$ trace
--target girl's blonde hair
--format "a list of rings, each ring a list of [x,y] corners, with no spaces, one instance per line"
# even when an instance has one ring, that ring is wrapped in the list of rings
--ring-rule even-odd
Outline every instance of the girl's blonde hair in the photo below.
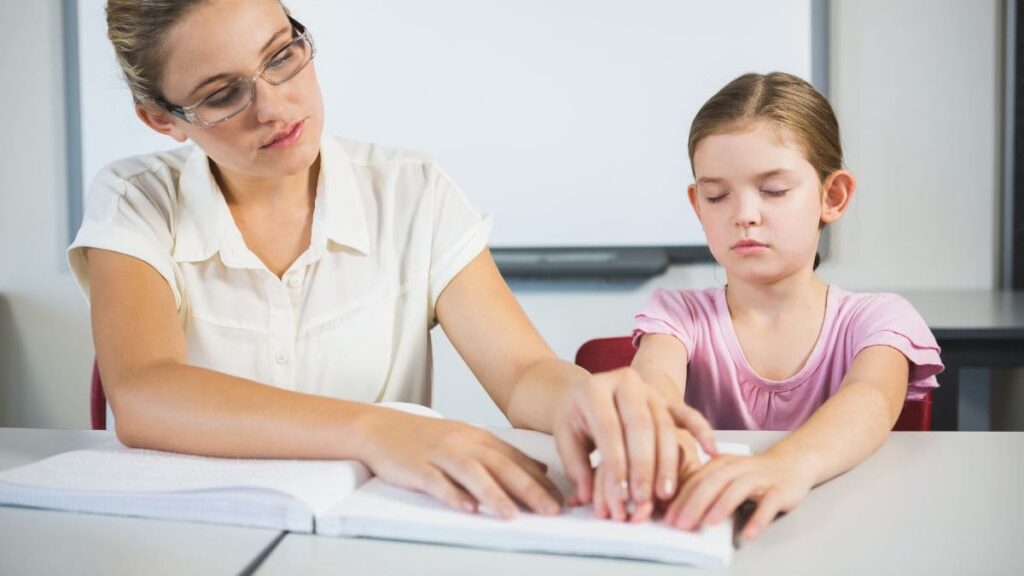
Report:
[[[206,0],[107,0],[106,11],[108,36],[113,45],[118,62],[124,74],[126,81],[136,103],[152,102],[162,97],[159,87],[162,80],[163,66],[166,53],[164,42],[166,33],[184,16],[192,9],[202,4]]]
[[[757,122],[766,122],[773,128],[795,139],[823,183],[831,173],[843,168],[843,157],[838,123],[833,110],[827,99],[802,78],[782,72],[773,72],[766,75],[756,74],[745,74],[730,82],[707,101],[698,112],[691,126],[688,143],[688,152],[692,168],[695,149],[700,141],[711,135],[743,130]]]

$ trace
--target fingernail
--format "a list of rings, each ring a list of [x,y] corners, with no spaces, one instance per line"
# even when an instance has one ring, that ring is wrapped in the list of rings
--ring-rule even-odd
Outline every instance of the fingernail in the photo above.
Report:
[[[671,478],[666,478],[663,485],[664,491],[664,496],[669,497],[673,495],[675,490],[675,481]]]
[[[476,507],[474,503],[470,501],[464,501],[460,504],[464,510],[470,513],[476,513]]]
[[[629,493],[629,486],[627,481],[623,479],[619,481],[618,487],[619,491],[618,494],[622,500],[627,500]]]

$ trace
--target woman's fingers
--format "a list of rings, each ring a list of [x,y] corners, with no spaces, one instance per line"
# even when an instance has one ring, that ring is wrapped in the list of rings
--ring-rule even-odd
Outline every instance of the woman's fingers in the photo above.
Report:
[[[656,453],[657,460],[655,493],[660,500],[668,500],[675,495],[679,480],[678,473],[680,469],[680,459],[684,452],[680,443],[675,425],[665,407],[664,403],[651,400],[651,411],[656,431]]]
[[[669,404],[669,408],[677,425],[690,431],[697,440],[700,445],[705,452],[710,455],[717,455],[718,453],[713,430],[709,423],[696,409],[681,403]]]
[[[409,487],[428,494],[449,507],[471,513],[478,512],[478,501],[465,491],[454,483],[442,472],[437,468],[431,465],[426,465],[417,475],[417,480]]]
[[[545,515],[557,515],[560,511],[560,497],[556,488],[543,474],[538,478],[516,463],[497,453],[484,457],[484,464],[493,477],[509,496],[522,503],[533,512]]]
[[[595,480],[589,457],[591,443],[589,439],[584,435],[575,431],[568,431],[554,436],[556,448],[563,463],[568,478],[572,481],[575,488],[575,493],[570,499],[581,506],[592,502],[595,494],[594,490]]]
[[[621,424],[613,396],[611,387],[594,382],[594,386],[587,391],[587,405],[584,410],[590,434],[601,456],[601,465],[607,469],[600,485],[595,483],[594,490],[602,490],[612,518],[623,522],[626,518],[625,502],[629,499],[627,473],[627,464]]]
[[[618,389],[615,396],[627,449],[626,461],[628,466],[629,496],[635,505],[645,504],[651,500],[655,471],[656,429],[647,391],[637,386],[625,386]]]
[[[474,497],[479,503],[478,511],[505,519],[510,519],[518,516],[518,506],[480,462],[472,458],[460,457],[439,458],[434,464],[449,477],[456,482]]]

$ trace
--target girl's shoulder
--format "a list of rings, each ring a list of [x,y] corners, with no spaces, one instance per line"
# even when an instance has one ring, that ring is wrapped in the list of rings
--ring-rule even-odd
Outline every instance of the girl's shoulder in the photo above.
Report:
[[[649,298],[644,308],[645,311],[656,312],[677,318],[694,319],[704,317],[713,317],[720,313],[724,292],[723,286],[701,289],[673,289],[657,288]]]
[[[876,317],[897,315],[902,316],[908,315],[919,317],[918,313],[911,303],[899,294],[888,292],[853,292],[844,290],[831,284],[829,290],[829,298],[832,302],[830,307],[841,317],[860,318],[860,319]]]

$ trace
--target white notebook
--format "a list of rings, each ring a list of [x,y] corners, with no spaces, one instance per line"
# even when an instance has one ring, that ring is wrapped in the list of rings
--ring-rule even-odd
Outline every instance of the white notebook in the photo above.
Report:
[[[556,518],[523,513],[511,521],[449,509],[427,495],[392,486],[372,476],[366,465],[353,461],[267,460],[213,458],[128,448],[114,440],[100,447],[66,453],[0,473],[0,504],[106,514],[260,527],[333,536],[382,538],[506,550],[626,558],[709,567],[728,566],[733,554],[731,521],[690,533],[674,529],[657,522],[630,524],[594,519],[591,507],[567,508]],[[548,474],[566,496],[572,491],[564,472],[551,436],[526,430],[492,429],[499,437],[548,465]],[[722,452],[750,453],[745,445],[719,444]]]

